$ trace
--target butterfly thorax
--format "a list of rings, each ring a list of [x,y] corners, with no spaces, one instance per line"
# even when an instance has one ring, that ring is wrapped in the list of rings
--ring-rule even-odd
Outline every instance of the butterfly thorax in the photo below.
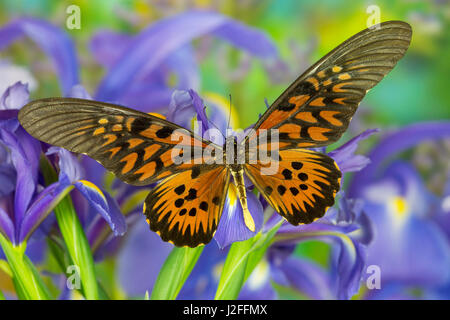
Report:
[[[226,166],[230,171],[233,178],[233,182],[236,187],[240,203],[243,209],[243,213],[244,221],[246,225],[251,231],[255,231],[255,225],[252,217],[249,211],[247,203],[247,198],[244,177],[244,172],[245,152],[243,144],[239,144],[236,136],[232,136],[227,138],[224,147],[224,162]]]

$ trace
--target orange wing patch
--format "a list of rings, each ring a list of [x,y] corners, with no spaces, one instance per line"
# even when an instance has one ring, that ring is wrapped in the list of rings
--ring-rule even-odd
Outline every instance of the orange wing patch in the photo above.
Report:
[[[258,164],[249,164],[245,166],[246,173],[261,193],[266,199],[272,207],[292,224],[295,225],[314,222],[312,221],[323,216],[328,208],[334,204],[334,197],[340,186],[340,180],[341,174],[333,159],[323,154],[317,152],[306,150],[298,149],[296,150],[286,150],[280,151],[279,155],[280,159],[276,173],[272,175],[265,175],[261,174],[262,170],[265,166]]]
[[[177,246],[186,246],[193,247],[210,242],[217,228],[222,212],[229,181],[229,170],[222,166],[201,167],[201,172],[187,171],[168,177],[155,187],[146,198],[144,212],[149,222],[150,229],[158,233],[164,241],[168,241]]]

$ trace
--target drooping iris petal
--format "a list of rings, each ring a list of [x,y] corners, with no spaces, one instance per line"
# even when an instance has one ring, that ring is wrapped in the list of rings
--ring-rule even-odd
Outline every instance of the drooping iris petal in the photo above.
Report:
[[[28,102],[29,96],[28,84],[23,84],[22,82],[18,82],[13,85],[9,87],[3,94],[0,100],[0,110],[19,109],[23,106]]]
[[[59,202],[67,193],[71,188],[71,184],[65,184],[57,182],[47,187],[35,198],[33,202],[28,209],[20,227],[19,242],[23,242],[24,240],[28,239],[31,234],[42,222],[50,213],[53,209]]]
[[[130,297],[143,297],[146,291],[151,292],[152,289],[158,275],[159,271],[173,246],[166,242],[163,242],[159,236],[149,230],[148,225],[145,221],[143,214],[131,231],[127,235],[118,257],[117,273],[121,286]]]
[[[78,64],[75,52],[75,48],[69,36],[60,29],[43,20],[32,18],[20,18],[4,26],[0,30],[0,51],[22,36],[27,36],[39,46],[50,58],[54,65],[60,81],[64,93],[67,94],[72,86],[79,82],[78,73]]]
[[[124,218],[119,209],[117,202],[107,193],[105,193],[92,183],[88,181],[84,180],[79,180],[74,183],[74,185],[95,209],[106,221],[110,226],[116,236],[123,235],[126,231],[126,223]]]
[[[255,29],[247,28],[233,20],[217,13],[202,11],[191,11],[161,20],[153,24],[134,37],[127,49],[113,66],[100,85],[96,96],[98,100],[109,101],[115,101],[120,99],[120,95],[128,89],[135,79],[151,72],[161,64],[171,53],[187,44],[196,37],[215,32],[221,37],[240,47],[264,58],[272,56],[276,51],[267,37]],[[239,30],[239,34],[229,32]]]
[[[59,157],[59,166],[60,170],[59,179],[61,183],[73,184],[89,203],[106,221],[110,226],[116,236],[124,234],[126,231],[126,223],[124,218],[116,201],[107,193],[99,189],[96,185],[89,181],[83,180],[79,180],[82,175],[82,168],[80,162],[68,151],[64,149],[55,147],[50,147],[46,155],[49,155],[57,153]]]
[[[244,221],[243,211],[236,192],[236,187],[230,183],[227,199],[226,199],[222,215],[216,233],[214,237],[220,248],[223,248],[234,242],[248,239],[254,236],[261,229],[263,221],[263,211],[262,206],[257,197],[252,193],[247,191],[247,196],[248,208],[255,223],[255,231],[253,232],[249,230]]]
[[[343,145],[327,154],[334,159],[342,173],[359,171],[363,168],[370,163],[370,158],[362,155],[354,155],[360,141],[365,139],[379,131],[378,129],[371,129],[365,131],[359,135],[353,138]]]

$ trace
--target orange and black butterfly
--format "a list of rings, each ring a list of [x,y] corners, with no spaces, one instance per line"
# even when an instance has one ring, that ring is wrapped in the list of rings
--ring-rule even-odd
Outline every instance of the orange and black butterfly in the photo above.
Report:
[[[33,136],[47,143],[62,147],[74,152],[86,154],[96,160],[126,183],[139,186],[159,182],[150,192],[144,203],[144,212],[151,229],[159,234],[164,241],[169,241],[176,245],[193,247],[210,242],[217,228],[223,208],[231,176],[236,186],[243,210],[245,225],[254,232],[255,225],[248,210],[244,182],[244,174],[248,177],[273,208],[289,222],[294,225],[310,223],[324,215],[328,207],[333,205],[335,194],[339,190],[341,173],[335,162],[329,156],[307,149],[329,145],[338,140],[346,129],[360,102],[368,90],[374,86],[391,70],[405,53],[410,43],[412,32],[407,22],[389,21],[362,31],[341,44],[316,63],[291,84],[263,115],[243,141],[222,147],[200,137],[188,130],[158,117],[112,104],[88,100],[67,98],[50,98],[33,101],[20,110],[19,119],[23,127]],[[244,148],[242,164],[237,162],[238,150],[232,158],[217,162],[217,154],[226,154],[230,148],[249,147],[268,131],[277,129],[279,141],[274,147],[271,141],[256,144],[255,148]],[[255,155],[261,151],[266,152],[276,147],[276,171],[269,175],[261,173],[267,165]],[[181,156],[186,147],[192,151],[191,155],[200,154],[202,159],[178,163],[174,161],[173,154],[177,151]],[[209,154],[210,159],[205,159],[204,154]]]

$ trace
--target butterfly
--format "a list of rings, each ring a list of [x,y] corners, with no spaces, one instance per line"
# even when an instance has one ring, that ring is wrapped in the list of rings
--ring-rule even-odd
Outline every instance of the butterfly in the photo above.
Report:
[[[175,245],[193,247],[210,242],[218,226],[230,183],[234,183],[239,196],[246,226],[254,232],[256,226],[248,209],[244,175],[249,179],[272,207],[292,225],[311,223],[324,215],[328,207],[333,206],[335,196],[340,187],[341,173],[333,158],[310,149],[326,146],[338,140],[346,130],[353,115],[367,91],[376,85],[396,64],[404,55],[410,43],[412,32],[410,25],[400,21],[388,21],[361,31],[338,46],[313,65],[292,83],[259,119],[244,139],[220,146],[162,118],[113,104],[89,100],[70,98],[49,98],[32,101],[20,110],[18,118],[23,127],[34,137],[47,143],[90,156],[116,175],[119,179],[131,185],[141,186],[157,183],[145,199],[143,210],[151,229],[159,234],[162,239]],[[262,174],[268,164],[257,155],[275,151],[271,159],[277,165],[271,174]],[[268,137],[268,131],[277,133],[278,143],[274,144]],[[193,161],[176,162],[173,154],[187,157]],[[234,156],[224,157],[230,151],[234,151]]]

